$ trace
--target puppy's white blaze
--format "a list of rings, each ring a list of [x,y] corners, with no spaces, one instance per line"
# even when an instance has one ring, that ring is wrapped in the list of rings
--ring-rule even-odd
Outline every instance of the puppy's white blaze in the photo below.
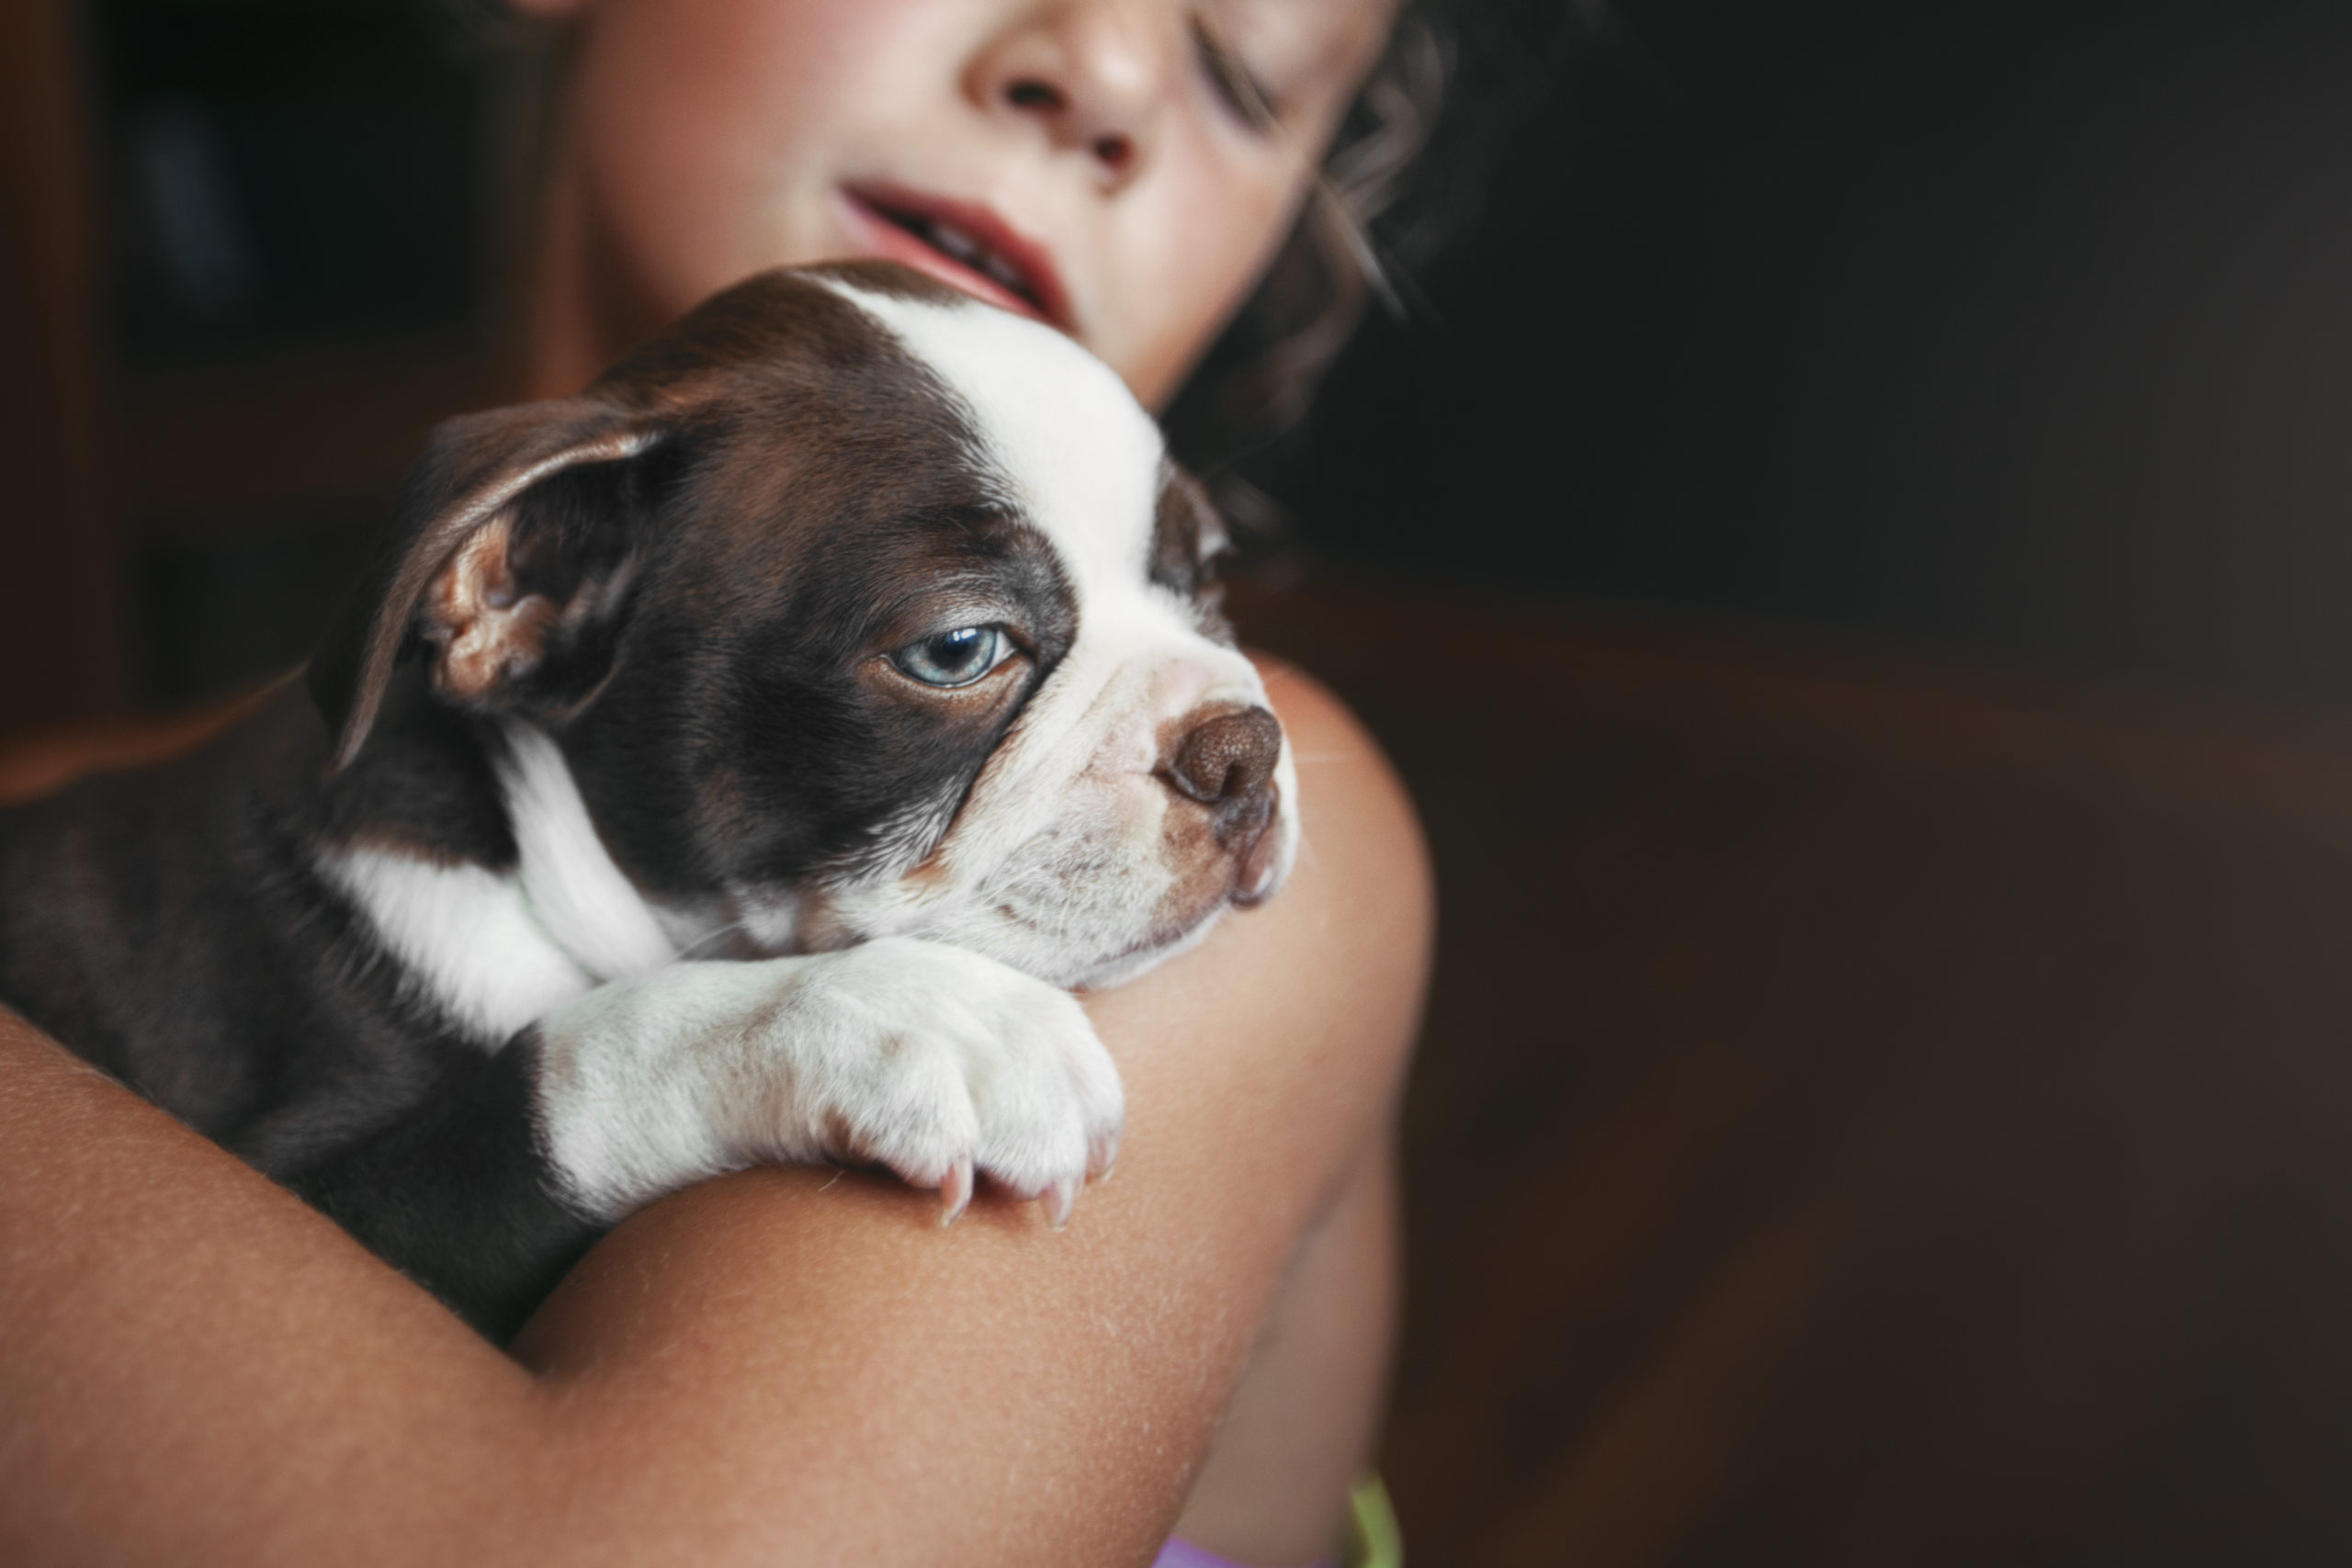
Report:
[[[532,918],[518,881],[473,863],[441,865],[387,851],[349,849],[322,855],[320,869],[365,914],[386,950],[401,964],[416,987],[469,1038],[494,1050],[529,1024],[585,994],[594,985],[590,976],[557,946]]]
[[[1247,658],[1203,636],[1192,604],[1148,579],[1166,457],[1158,428],[1111,369],[1051,328],[973,302],[896,299],[831,280],[828,286],[876,321],[933,373],[973,423],[980,461],[1029,522],[1051,541],[1080,610],[1077,638],[978,777],[955,828],[934,852],[944,877],[868,884],[837,898],[834,912],[862,935],[905,933],[956,943],[1063,983],[1100,983],[1143,969],[1173,948],[1133,949],[1167,936],[1153,930],[1159,903],[1178,878],[1163,859],[1162,836],[1172,801],[1157,779],[1159,727],[1209,703],[1264,705],[1264,686]],[[1296,832],[1295,777],[1285,747],[1276,775],[1282,790],[1275,877],[1287,869]],[[1178,947],[1204,935],[1214,913]]]
[[[550,738],[527,725],[509,726],[504,751],[495,761],[518,853],[520,884],[538,923],[571,958],[599,981],[646,974],[677,959],[680,949],[664,924],[607,853],[559,749]]]
[[[959,397],[979,426],[987,454],[1033,522],[1056,541],[1084,605],[1106,584],[1132,588],[1146,577],[1163,452],[1158,427],[1111,368],[1061,333],[1006,311],[961,299],[944,305],[872,293],[835,280],[828,285],[881,322]]]

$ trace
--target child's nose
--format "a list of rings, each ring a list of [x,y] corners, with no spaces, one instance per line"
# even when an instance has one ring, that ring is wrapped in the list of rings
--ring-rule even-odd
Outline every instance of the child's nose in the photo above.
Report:
[[[972,65],[967,89],[984,108],[1023,118],[1038,125],[1057,148],[1083,155],[1104,189],[1115,189],[1132,181],[1148,160],[1185,37],[1181,8],[1138,0],[1051,0],[1025,8],[989,41]]]

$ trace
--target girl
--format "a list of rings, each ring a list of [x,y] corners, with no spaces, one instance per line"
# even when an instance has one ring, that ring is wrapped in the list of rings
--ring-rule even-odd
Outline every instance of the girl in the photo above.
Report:
[[[1056,1235],[1012,1204],[981,1205],[953,1233],[928,1224],[931,1200],[875,1179],[773,1168],[711,1182],[639,1214],[597,1247],[503,1357],[292,1198],[0,1013],[0,1555],[10,1561],[858,1562],[1145,1563],[1174,1532],[1235,1561],[1295,1565],[1325,1552],[1373,1438],[1391,1324],[1394,1201],[1389,1127],[1422,985],[1430,918],[1427,872],[1408,807],[1373,747],[1327,693],[1279,668],[1268,683],[1301,759],[1308,853],[1284,895],[1136,984],[1086,999],[1127,1081],[1131,1122],[1119,1173]],[[571,28],[572,73],[536,275],[535,392],[569,393],[642,333],[751,269],[854,255],[889,255],[1071,333],[1164,407],[1297,228],[1319,157],[1389,34],[1385,0],[518,0],[518,8]],[[1308,309],[1272,335],[1295,357],[1328,352],[1333,316]]]

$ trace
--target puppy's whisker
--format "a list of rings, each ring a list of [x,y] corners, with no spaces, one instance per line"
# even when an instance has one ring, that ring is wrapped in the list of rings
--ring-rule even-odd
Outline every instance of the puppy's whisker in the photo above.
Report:
[[[1300,862],[1319,867],[1320,862],[1311,840],[1306,832],[1302,830],[1297,840],[1296,856]]]
[[[688,960],[706,955],[720,940],[748,930],[750,923],[749,919],[739,919],[714,929],[679,950],[679,960]]]

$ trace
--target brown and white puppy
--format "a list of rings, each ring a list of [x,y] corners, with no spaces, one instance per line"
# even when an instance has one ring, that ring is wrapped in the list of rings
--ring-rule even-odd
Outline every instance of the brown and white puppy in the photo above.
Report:
[[[0,998],[310,1199],[493,1334],[510,1330],[597,1233],[662,1193],[758,1160],[875,1162],[941,1192],[951,1219],[982,1175],[1065,1218],[1079,1187],[1113,1157],[1123,1112],[1118,1074],[1067,987],[1113,984],[1199,939],[1226,908],[1266,898],[1286,875],[1297,838],[1293,765],[1257,676],[1215,611],[1208,570],[1218,525],[1116,376],[1055,332],[885,265],[759,276],[714,299],[577,397],[449,421],[411,478],[395,544],[308,676],[218,743],[181,763],[86,784],[0,819]]]

